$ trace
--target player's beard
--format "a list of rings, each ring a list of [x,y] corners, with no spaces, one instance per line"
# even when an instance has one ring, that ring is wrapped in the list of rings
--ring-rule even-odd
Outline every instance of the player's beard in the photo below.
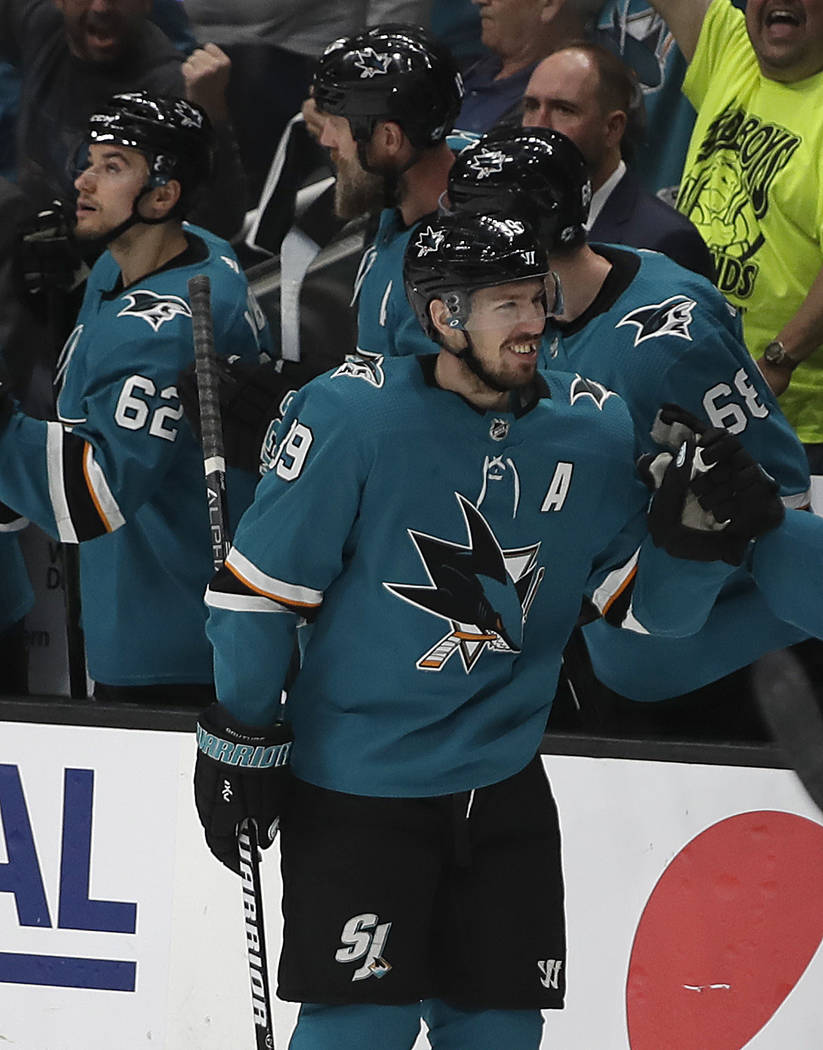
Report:
[[[504,370],[495,373],[487,369],[476,353],[470,335],[466,331],[467,346],[460,356],[460,358],[474,374],[479,379],[489,388],[499,393],[504,393],[528,387],[535,379],[535,369],[520,376],[511,373],[507,374]]]
[[[335,189],[335,212],[338,217],[348,220],[368,214],[376,214],[387,205],[386,178],[381,174],[365,171],[356,159],[342,163],[338,159]]]

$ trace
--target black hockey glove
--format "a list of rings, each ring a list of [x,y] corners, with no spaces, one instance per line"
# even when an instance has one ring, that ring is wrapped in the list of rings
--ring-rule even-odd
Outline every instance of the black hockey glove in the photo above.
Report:
[[[725,527],[701,507],[690,486],[693,473],[700,469],[696,443],[693,436],[685,439],[677,453],[661,452],[656,455],[646,454],[638,460],[637,468],[643,480],[654,492],[647,515],[648,529],[654,544],[674,557],[700,561],[714,561],[742,557],[736,545],[728,545]]]
[[[50,290],[70,291],[82,283],[89,272],[73,235],[73,220],[70,210],[57,199],[52,204],[23,225],[18,233],[17,254],[17,266],[23,289],[29,296],[37,298],[42,292]]]
[[[265,359],[256,364],[236,357],[218,358],[217,366],[225,455],[228,464],[258,474],[260,467],[262,445],[272,419],[278,416],[282,402],[288,392],[299,388],[319,373],[302,362],[272,361],[264,354]],[[178,391],[185,414],[196,436],[200,441],[200,414],[194,365],[190,365],[178,375]]]
[[[293,737],[289,726],[283,722],[261,730],[239,724],[220,703],[216,703],[207,708],[200,716],[197,727],[197,753],[194,777],[195,802],[208,847],[218,860],[237,874],[240,870],[237,842],[237,826],[244,818],[253,818],[257,823],[259,843],[263,850],[273,843],[282,806],[290,781],[288,759]]]
[[[674,405],[665,405],[658,414],[651,434],[655,440],[678,449],[676,456],[666,453],[642,456],[638,463],[638,470],[648,486],[656,490],[648,514],[649,531],[655,544],[664,548],[672,556],[704,561],[721,560],[733,565],[741,564],[751,539],[780,523],[784,514],[776,485],[744,450],[735,436],[725,429],[709,427],[690,413]]]
[[[744,540],[755,539],[781,524],[785,515],[777,483],[751,456],[743,447],[736,436],[725,430],[712,429],[705,432],[700,441],[701,460],[709,469],[693,477],[691,488],[703,509],[719,521],[729,521],[728,532]]]

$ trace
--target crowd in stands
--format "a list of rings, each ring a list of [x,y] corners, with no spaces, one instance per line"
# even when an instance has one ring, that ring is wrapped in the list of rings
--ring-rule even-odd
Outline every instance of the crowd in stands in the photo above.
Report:
[[[787,508],[823,508],[823,218],[819,157],[823,149],[823,16],[810,0],[783,9],[759,0],[315,0],[274,4],[269,0],[0,0],[0,400],[14,394],[12,422],[0,427],[0,633],[0,693],[23,695],[27,690],[24,618],[35,602],[17,538],[29,520],[62,543],[80,544],[84,629],[97,698],[203,704],[212,690],[202,597],[210,572],[206,508],[194,421],[184,415],[176,378],[189,362],[185,276],[211,267],[221,300],[218,353],[244,358],[224,382],[260,392],[251,457],[285,393],[312,373],[310,360],[299,377],[276,359],[278,319],[262,317],[244,277],[245,236],[285,128],[298,113],[318,146],[324,174],[337,178],[328,230],[369,217],[352,301],[362,359],[433,352],[407,300],[401,268],[409,245],[436,216],[462,207],[540,223],[524,205],[548,200],[574,218],[542,239],[563,294],[548,325],[541,364],[590,376],[625,397],[639,434],[649,443],[658,407],[676,401],[709,424],[730,428],[775,479]],[[752,703],[731,707],[722,697],[748,695],[747,667],[768,649],[795,644],[815,662],[818,649],[797,626],[777,620],[742,568],[704,630],[682,645],[638,636],[615,641],[607,624],[580,625],[568,647],[569,697],[558,698],[556,724],[600,726],[604,710],[642,728],[714,723],[716,733],[762,735]],[[204,121],[212,138],[199,193],[173,200],[163,190],[177,176],[161,169],[129,207],[113,195],[113,225],[100,227],[105,142],[128,146],[128,133],[106,140],[105,113],[115,127],[126,97],[183,99],[175,119]],[[421,49],[401,70],[387,58],[385,25],[399,26]],[[138,281],[143,299],[131,302],[133,333],[107,307]],[[256,478],[241,468],[232,489],[238,510],[249,502]],[[580,715],[574,682],[598,699],[589,723]],[[158,629],[161,608],[171,612],[178,628],[163,640]],[[149,296],[163,297],[170,315],[151,314]],[[637,711],[640,700],[660,701],[659,716]],[[153,358],[161,343],[176,347],[159,366]],[[380,78],[392,79],[391,101],[379,93]],[[160,541],[175,563],[151,556]],[[198,532],[206,538],[195,556],[189,541]]]

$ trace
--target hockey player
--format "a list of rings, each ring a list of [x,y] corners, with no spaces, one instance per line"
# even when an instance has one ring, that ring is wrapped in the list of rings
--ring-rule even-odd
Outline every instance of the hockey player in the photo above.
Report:
[[[352,301],[358,304],[358,353],[389,356],[432,352],[433,347],[416,322],[403,291],[402,258],[412,232],[435,217],[455,152],[476,137],[449,133],[463,98],[462,78],[449,51],[420,26],[387,22],[330,43],[321,57],[312,85],[311,114],[321,131],[319,141],[330,150],[331,161],[337,170],[335,209],[340,217],[379,216],[377,232],[361,258]],[[227,362],[220,370],[220,397],[228,461],[249,469],[259,468],[262,444],[283,397],[319,371],[310,360],[297,363],[282,361],[250,367],[242,362]],[[186,414],[195,429],[200,426],[192,371],[180,376]]]
[[[535,366],[547,309],[546,254],[523,223],[471,218],[433,222],[408,242],[405,286],[435,354],[345,363],[296,392],[279,427],[278,442],[223,568],[206,592],[219,700],[199,721],[195,795],[207,842],[219,860],[238,871],[235,824],[250,815],[263,830],[281,815],[285,937],[279,972],[279,997],[303,1003],[290,1050],[409,1050],[425,1018],[432,1047],[529,1050],[540,1045],[542,1010],[563,1006],[566,956],[558,817],[538,752],[563,648],[584,595],[617,629],[689,632],[699,626],[730,566],[671,557],[645,536],[647,494],[634,471],[634,427],[621,399],[604,386],[567,373],[540,374]],[[686,529],[680,520],[695,446],[690,441],[666,472],[649,514],[661,543],[675,552],[686,539],[728,536],[705,519]],[[278,749],[280,697],[296,629],[307,622],[311,633],[286,705],[294,733],[291,786],[282,813],[282,770],[254,765]],[[732,511],[732,548],[779,521],[783,511],[771,482],[759,475],[759,508],[744,528]],[[724,449],[736,440],[722,430],[710,432]]]
[[[213,566],[201,451],[183,417],[175,385],[178,372],[194,356],[187,279],[200,272],[210,276],[217,351],[256,359],[267,331],[229,244],[181,220],[209,170],[213,136],[202,110],[180,99],[160,99],[139,93],[114,96],[108,108],[90,117],[88,151],[77,177],[77,237],[109,244],[91,272],[77,323],[63,350],[56,377],[58,422],[45,422],[27,417],[15,407],[6,413],[0,436],[0,499],[64,543],[80,544],[82,605],[88,664],[98,699],[158,699],[202,704],[212,693],[212,671],[202,596]],[[230,496],[238,514],[251,498],[255,478],[245,475],[230,479]]]
[[[563,291],[563,305],[547,328],[545,343],[550,367],[577,371],[595,378],[624,397],[645,451],[652,452],[667,430],[656,418],[660,405],[672,401],[713,426],[728,428],[777,481],[787,508],[808,505],[809,476],[804,452],[743,343],[739,315],[710,283],[657,253],[586,243],[585,227],[591,192],[583,158],[569,138],[547,129],[511,128],[492,132],[460,154],[449,176],[449,200],[458,211],[523,217],[535,222]],[[742,569],[725,589],[703,630],[686,639],[663,639],[614,631],[601,621],[584,628],[588,649],[598,679],[620,695],[639,700],[658,700],[689,693],[747,666],[764,652],[797,642],[804,637],[797,629],[777,619]],[[719,683],[717,696],[730,693],[729,682]]]
[[[460,108],[463,92],[461,76],[449,51],[421,27],[394,23],[374,26],[357,35],[335,41],[323,52],[313,83],[313,100],[324,119],[320,144],[329,148],[337,174],[335,208],[343,219],[380,212],[379,225],[372,244],[363,255],[355,285],[358,308],[358,350],[378,354],[431,352],[432,348],[419,329],[405,298],[402,277],[402,257],[413,228],[436,211],[454,155],[446,139]]]

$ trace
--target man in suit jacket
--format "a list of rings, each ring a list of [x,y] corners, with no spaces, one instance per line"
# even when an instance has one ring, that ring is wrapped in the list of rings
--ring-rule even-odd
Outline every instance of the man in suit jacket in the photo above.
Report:
[[[631,125],[639,123],[643,99],[631,72],[614,53],[595,43],[579,42],[553,52],[534,69],[523,99],[523,125],[549,127],[566,135],[576,143],[586,159],[593,191],[588,228],[589,240],[658,250],[687,268],[714,279],[714,268],[710,253],[693,223],[644,188],[638,178],[629,170],[622,156],[630,151]]]

